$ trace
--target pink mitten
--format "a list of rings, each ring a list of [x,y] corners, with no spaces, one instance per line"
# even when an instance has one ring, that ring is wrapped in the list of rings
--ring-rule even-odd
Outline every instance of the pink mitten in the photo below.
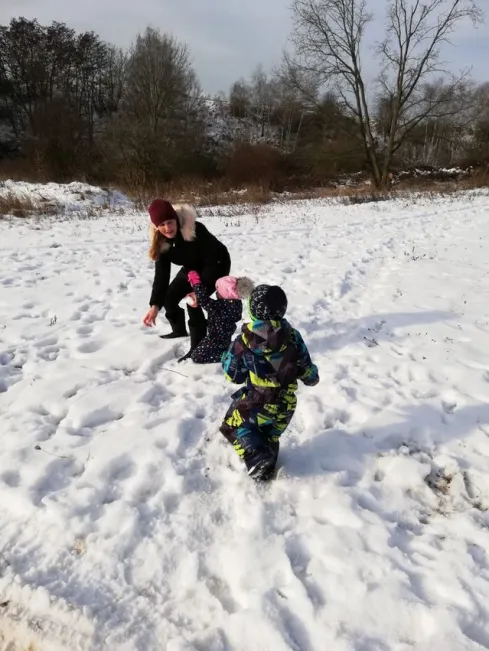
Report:
[[[191,271],[189,272],[188,273],[188,280],[192,287],[198,284],[200,284],[201,280],[199,274],[195,271]]]

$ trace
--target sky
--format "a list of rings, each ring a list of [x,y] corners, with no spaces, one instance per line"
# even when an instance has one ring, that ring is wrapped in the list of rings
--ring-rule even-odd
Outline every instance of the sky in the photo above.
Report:
[[[41,24],[48,24],[54,20],[64,23],[78,31],[93,30],[104,40],[123,47],[130,46],[136,35],[150,25],[164,32],[169,32],[189,46],[195,68],[204,92],[212,94],[221,91],[228,92],[233,82],[242,77],[247,78],[260,63],[266,71],[279,63],[292,26],[289,0],[0,0],[0,24],[8,24],[13,17],[37,18]],[[444,58],[451,61],[454,69],[471,66],[473,76],[479,81],[489,80],[486,61],[489,57],[489,14],[485,24],[475,31],[471,25],[461,25],[452,38],[453,46],[446,50]],[[386,0],[367,0],[376,18],[369,28],[369,38],[372,42],[383,37]],[[367,74],[372,77],[376,71],[374,57],[366,57]],[[489,0],[479,0],[485,4]]]

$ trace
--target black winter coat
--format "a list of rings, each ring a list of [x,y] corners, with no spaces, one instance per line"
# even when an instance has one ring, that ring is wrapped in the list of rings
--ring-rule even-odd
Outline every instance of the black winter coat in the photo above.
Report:
[[[227,247],[221,242],[201,223],[196,221],[191,213],[184,211],[182,215],[175,205],[179,219],[179,231],[174,239],[165,241],[163,250],[155,264],[155,272],[150,302],[150,306],[156,305],[161,309],[164,305],[171,274],[171,264],[181,265],[185,271],[196,270],[199,274],[203,283],[207,288],[209,293],[213,293],[216,280],[221,276],[220,269],[224,263],[231,261]]]

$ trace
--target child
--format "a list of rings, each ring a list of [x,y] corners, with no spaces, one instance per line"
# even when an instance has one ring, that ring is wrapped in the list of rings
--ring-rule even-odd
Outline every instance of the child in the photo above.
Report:
[[[259,285],[252,291],[248,304],[251,322],[242,326],[242,334],[238,336],[222,360],[222,365],[226,378],[231,382],[246,385],[232,395],[233,401],[224,418],[220,430],[246,464],[249,476],[263,480],[271,479],[274,473],[278,455],[280,438],[292,419],[296,406],[297,379],[312,387],[319,382],[318,368],[312,362],[307,348],[300,333],[292,327],[284,317],[287,307],[287,297],[279,286]]]
[[[196,363],[203,364],[220,362],[223,355],[229,347],[238,322],[242,319],[242,299],[248,298],[253,288],[253,282],[246,277],[238,278],[230,276],[221,277],[216,282],[217,300],[210,298],[206,289],[202,283],[198,273],[191,270],[188,274],[188,279],[195,293],[198,304],[208,312],[207,335],[199,344],[179,361],[190,358]]]

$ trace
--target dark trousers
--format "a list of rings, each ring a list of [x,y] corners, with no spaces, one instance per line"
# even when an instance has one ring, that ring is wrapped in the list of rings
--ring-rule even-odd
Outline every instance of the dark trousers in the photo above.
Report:
[[[237,436],[237,430],[225,423],[220,426],[220,431],[224,436],[233,446],[238,455],[244,462],[249,471],[260,462],[267,461],[268,472],[260,478],[265,479],[270,479],[274,474],[278,458],[280,443],[280,438],[274,434],[273,428],[265,428],[260,430],[256,428],[240,428],[240,437]]]
[[[198,364],[211,364],[220,362],[223,354],[227,351],[231,342],[231,338],[227,341],[213,341],[208,333],[206,336],[193,351],[191,356],[193,361]]]
[[[185,312],[179,305],[180,301],[193,291],[187,277],[188,270],[186,270],[182,267],[168,287],[164,305],[165,315],[171,325],[173,330],[185,330]],[[207,322],[201,306],[195,307],[187,306],[189,328],[195,329],[203,332],[202,339],[206,332]],[[206,280],[211,281],[206,286],[207,290],[210,295],[215,291],[215,283],[220,277],[228,275],[230,271],[231,263],[230,258],[225,258],[214,265],[215,273],[209,278],[208,274]]]
[[[288,427],[294,415],[296,407],[296,399],[293,384],[287,389],[286,398],[278,403],[266,403],[254,402],[252,398],[247,398],[247,389],[241,388],[232,395],[233,401],[226,413],[219,429],[222,434],[233,446],[238,455],[245,462],[248,472],[260,462],[266,461],[269,471],[269,476],[273,475],[279,452],[280,438]]]

